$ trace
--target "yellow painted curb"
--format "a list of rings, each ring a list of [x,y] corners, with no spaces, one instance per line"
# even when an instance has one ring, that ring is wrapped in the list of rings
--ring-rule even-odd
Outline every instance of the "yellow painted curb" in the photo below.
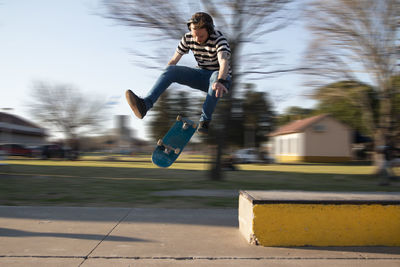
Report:
[[[311,192],[251,191],[241,191],[239,199],[239,229],[248,242],[264,246],[400,246],[400,194],[320,193]]]

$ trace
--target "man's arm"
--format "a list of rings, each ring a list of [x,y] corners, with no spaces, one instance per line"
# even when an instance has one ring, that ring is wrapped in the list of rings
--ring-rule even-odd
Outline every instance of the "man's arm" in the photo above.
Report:
[[[228,77],[229,67],[230,53],[229,53],[225,51],[222,51],[218,53],[218,54],[219,70],[218,79],[222,79],[224,80]],[[221,82],[217,82],[212,85],[213,90],[216,90],[216,97],[222,97],[224,93],[228,93],[228,91],[224,84],[220,83]]]
[[[173,56],[168,63],[168,65],[176,65],[178,63],[182,56],[181,54],[175,51],[174,55]]]
[[[225,80],[227,78],[229,70],[229,67],[230,53],[229,53],[225,51],[220,51],[222,52],[219,52],[217,56],[218,56],[219,68],[219,72],[218,79],[223,79]]]

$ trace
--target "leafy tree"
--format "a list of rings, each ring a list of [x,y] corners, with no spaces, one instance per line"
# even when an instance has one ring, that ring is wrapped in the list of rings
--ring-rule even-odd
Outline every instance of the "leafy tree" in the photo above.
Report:
[[[354,81],[345,81],[341,82],[338,82],[319,88],[315,91],[314,98],[318,100],[317,111],[319,113],[328,113],[337,119],[345,123],[355,130],[365,135],[373,136],[372,130],[367,122],[367,118],[363,112],[362,101],[360,101],[359,95],[367,96],[367,100],[373,108],[374,120],[377,120],[378,106],[378,101],[377,96],[374,90],[371,86]],[[346,93],[342,94],[344,90]]]
[[[258,147],[262,142],[266,140],[267,133],[271,132],[274,122],[274,112],[272,111],[270,102],[268,100],[267,93],[263,92],[259,92],[250,90],[246,92],[243,102],[243,107],[244,119],[243,124],[245,129],[246,135],[245,139],[249,138],[249,140],[245,140],[245,146],[251,146]]]
[[[240,147],[244,145],[245,136],[244,119],[245,119],[243,109],[243,98],[232,98],[232,113],[230,122],[229,126],[229,130],[227,134],[228,138],[227,139],[227,143],[230,145],[236,146]]]
[[[393,88],[394,93],[393,98],[393,126],[393,136],[395,136],[395,140],[393,141],[398,145],[396,146],[400,147],[400,76],[396,76],[392,78],[392,82],[391,83],[394,89]]]
[[[267,133],[271,131],[275,122],[275,116],[267,93],[260,91],[256,91],[249,87],[242,97],[232,98],[232,115],[230,119],[228,130],[226,134],[226,143],[238,147],[258,147],[267,137]],[[213,121],[214,126],[210,132],[210,143],[217,144],[216,128],[222,127],[224,118],[220,111],[226,108],[223,103],[217,107],[216,115]]]
[[[179,114],[190,119],[190,118],[194,117],[195,112],[200,110],[200,106],[198,110],[197,110],[196,103],[191,103],[194,101],[193,100],[189,98],[189,93],[186,91],[181,90],[177,91],[173,91],[175,92],[171,94],[171,110],[175,117]]]
[[[358,100],[362,113],[362,119],[365,126],[373,135],[375,150],[375,162],[378,174],[383,171],[385,159],[383,152],[380,148],[391,143],[395,136],[394,127],[395,122],[394,105],[395,96],[398,92],[391,79],[399,73],[399,50],[400,4],[398,0],[329,0],[325,1],[313,1],[307,11],[308,24],[314,38],[310,44],[306,58],[308,74],[321,78],[312,80],[319,85],[325,85],[337,81],[355,81],[361,84],[365,81],[369,82],[378,103],[371,101],[370,90],[362,90],[366,88],[358,86],[359,90],[340,90],[340,93],[348,99],[354,98]]]
[[[170,94],[167,90],[165,93],[161,95],[159,99],[153,109],[154,111],[151,116],[152,118],[149,124],[150,131],[151,137],[155,140],[162,138],[169,129],[173,121],[171,109],[171,103]]]
[[[291,106],[286,109],[284,113],[278,116],[276,120],[276,125],[281,126],[296,120],[300,120],[311,116],[316,112],[312,109],[309,109],[296,106]]]
[[[150,126],[151,137],[155,140],[161,139],[170,128],[175,121],[178,115],[191,119],[194,115],[196,108],[196,103],[192,103],[193,100],[188,97],[189,94],[187,92],[180,90],[173,90],[176,88],[169,88],[172,90],[168,90],[163,94],[161,95],[150,115],[151,119],[149,128]]]

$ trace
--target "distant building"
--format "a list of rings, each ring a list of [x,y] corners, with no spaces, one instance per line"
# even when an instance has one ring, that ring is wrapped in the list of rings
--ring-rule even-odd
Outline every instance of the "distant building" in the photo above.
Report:
[[[272,145],[271,154],[277,162],[345,162],[351,160],[351,131],[348,127],[327,114],[323,114],[305,119],[295,121],[281,127],[270,134],[270,141]]]
[[[103,150],[109,151],[114,153],[131,154],[138,152],[145,151],[147,148],[147,142],[136,137],[136,130],[129,127],[129,121],[130,117],[126,115],[118,115],[114,117],[114,128],[109,130],[106,134],[98,136],[92,136],[82,137],[80,142],[82,150],[90,151]]]
[[[130,116],[124,115],[115,115],[116,128],[113,129],[112,139],[113,147],[114,151],[119,151],[119,153],[130,154],[139,152],[146,151],[148,142],[147,142],[136,137],[136,130],[129,127],[129,122]]]
[[[125,115],[117,115],[116,117],[115,115],[116,128],[113,129],[114,140],[116,146],[122,149],[126,149],[131,147],[132,139],[133,139],[135,135],[135,131],[128,126],[127,123],[129,121],[129,117]]]
[[[26,145],[38,145],[45,144],[47,135],[45,129],[42,128],[27,120],[17,116],[8,113],[0,112],[0,144],[8,144],[12,143]]]

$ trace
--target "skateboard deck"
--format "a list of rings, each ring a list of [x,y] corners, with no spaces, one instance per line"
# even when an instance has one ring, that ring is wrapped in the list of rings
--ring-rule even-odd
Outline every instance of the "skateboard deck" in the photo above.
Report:
[[[196,131],[197,127],[197,124],[190,120],[178,115],[176,122],[174,124],[162,139],[158,140],[157,145],[152,155],[152,162],[157,166],[165,168],[171,166],[179,156],[184,148],[191,138]]]

